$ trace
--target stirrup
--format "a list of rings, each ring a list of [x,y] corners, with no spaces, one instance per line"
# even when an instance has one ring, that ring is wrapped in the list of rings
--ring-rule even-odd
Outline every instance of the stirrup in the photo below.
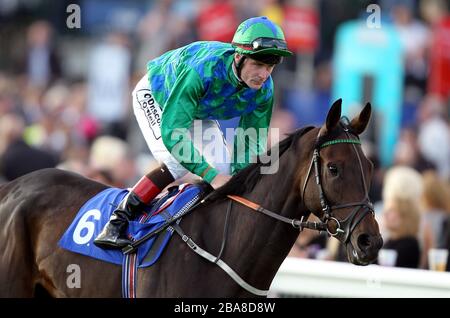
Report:
[[[120,236],[113,240],[112,237],[109,237],[105,235],[101,238],[100,235],[94,240],[94,244],[99,247],[105,249],[120,249],[132,243],[132,241],[126,238],[120,237]]]
[[[131,241],[129,239],[127,242],[123,241],[122,243],[112,242],[114,241],[102,240],[94,240],[94,244],[98,247],[104,249],[121,249],[131,244]]]
[[[119,224],[112,224],[108,222],[98,236],[94,240],[94,244],[99,247],[104,248],[114,249],[118,249],[131,243],[131,241],[125,237],[121,228],[125,225]]]

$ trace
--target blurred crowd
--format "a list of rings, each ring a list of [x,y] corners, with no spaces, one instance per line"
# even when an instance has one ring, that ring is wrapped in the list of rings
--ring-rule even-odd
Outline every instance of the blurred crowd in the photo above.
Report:
[[[450,248],[450,125],[449,91],[436,88],[430,80],[430,69],[442,67],[432,64],[435,30],[448,18],[448,0],[382,0],[378,1],[322,0],[267,0],[255,1],[171,0],[130,2],[127,6],[136,6],[139,13],[129,14],[101,16],[101,1],[60,1],[54,6],[45,0],[27,1],[0,1],[0,183],[7,182],[34,170],[49,167],[66,169],[115,187],[129,187],[156,164],[145,144],[131,110],[131,89],[146,71],[146,62],[167,51],[197,40],[230,41],[237,25],[248,17],[264,15],[283,26],[292,7],[306,9],[317,21],[317,43],[300,44],[295,56],[277,67],[274,72],[276,99],[272,127],[280,129],[280,137],[306,124],[320,125],[332,100],[333,73],[332,66],[336,30],[343,22],[367,16],[366,6],[375,3],[382,8],[383,22],[392,25],[397,29],[404,47],[404,86],[400,137],[395,145],[394,162],[390,167],[381,165],[374,142],[364,142],[365,153],[376,164],[370,194],[376,208],[386,248],[398,250],[397,267],[428,268],[426,255],[430,249],[437,247]],[[326,236],[305,230],[291,251],[291,256],[345,260],[341,248]],[[81,7],[81,28],[73,30],[66,27],[66,6],[72,2]],[[82,11],[96,6],[99,16]],[[288,97],[305,90],[309,93],[293,99]],[[120,6],[120,2],[111,0],[102,2],[112,6]],[[222,123],[224,128],[237,123],[228,121]],[[301,107],[313,103],[315,107]]]

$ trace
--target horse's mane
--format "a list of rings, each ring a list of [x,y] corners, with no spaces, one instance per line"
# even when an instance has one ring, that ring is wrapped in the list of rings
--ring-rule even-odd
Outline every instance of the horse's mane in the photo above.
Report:
[[[223,186],[219,188],[211,195],[210,199],[220,199],[230,194],[239,195],[252,190],[261,178],[260,168],[271,164],[269,163],[263,163],[259,157],[257,157],[257,162],[250,165],[240,171],[235,175]],[[278,149],[280,157],[292,146],[296,145],[299,138],[315,127],[309,126],[296,130],[278,144]],[[270,156],[273,148],[267,152],[267,156]]]

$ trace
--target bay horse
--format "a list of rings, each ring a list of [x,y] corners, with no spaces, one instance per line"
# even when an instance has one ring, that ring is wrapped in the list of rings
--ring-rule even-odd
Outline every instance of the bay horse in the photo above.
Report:
[[[279,170],[273,174],[261,174],[260,169],[264,164],[260,162],[252,164],[237,174],[225,185],[213,193],[210,200],[185,216],[180,224],[184,230],[198,245],[216,255],[222,247],[224,222],[228,222],[228,233],[221,257],[244,280],[258,289],[268,289],[276,273],[299,235],[298,223],[287,224],[267,215],[253,211],[243,204],[234,202],[228,215],[229,195],[238,195],[276,213],[277,218],[306,218],[312,213],[322,220],[321,226],[345,245],[349,261],[358,265],[367,265],[375,260],[382,245],[379,229],[367,194],[373,168],[361,149],[358,136],[364,131],[370,118],[371,108],[368,103],[357,117],[343,125],[341,118],[341,99],[332,104],[323,127],[314,127],[290,135],[279,144]],[[56,169],[44,169],[27,174],[0,187],[0,297],[34,297],[38,285],[53,297],[121,297],[121,267],[61,249],[57,243],[84,203],[107,186],[73,173]],[[243,297],[254,296],[235,282],[220,268],[194,253],[178,236],[174,235],[157,263],[147,268],[139,268],[136,291],[137,297]],[[67,284],[68,268],[72,263],[80,267],[80,286],[75,288]]]

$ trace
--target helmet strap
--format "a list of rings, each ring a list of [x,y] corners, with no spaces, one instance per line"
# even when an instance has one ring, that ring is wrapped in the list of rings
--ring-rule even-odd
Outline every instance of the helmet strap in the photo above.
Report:
[[[241,85],[245,86],[243,87],[248,87],[248,86],[241,78],[241,73],[244,61],[245,61],[246,57],[245,55],[241,55],[241,57],[237,63],[236,63],[234,59],[233,58],[233,63],[235,67],[236,71],[236,74],[239,81]]]

